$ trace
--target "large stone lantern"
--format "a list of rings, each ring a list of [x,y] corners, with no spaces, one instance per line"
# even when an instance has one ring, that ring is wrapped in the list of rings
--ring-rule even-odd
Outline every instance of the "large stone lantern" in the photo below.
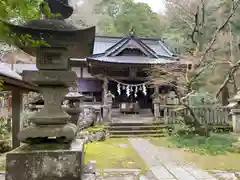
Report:
[[[238,92],[234,97],[229,100],[229,103],[227,107],[231,110],[232,117],[232,121],[233,131],[236,133],[240,133],[240,91],[238,91]]]
[[[73,10],[68,4],[68,0],[45,0],[52,12],[59,15],[54,18],[49,19],[42,8],[45,18],[41,20],[34,20],[18,26],[6,23],[10,30],[17,36],[15,44],[24,51],[29,54],[36,56],[36,62],[38,71],[23,71],[23,80],[36,84],[44,98],[44,107],[32,117],[30,119],[33,125],[21,130],[18,136],[19,140],[26,144],[7,155],[7,166],[6,180],[11,180],[15,179],[22,180],[81,180],[83,169],[83,162],[84,146],[82,142],[75,139],[77,129],[76,125],[69,122],[70,116],[62,109],[61,104],[65,96],[68,92],[68,88],[76,85],[77,76],[75,72],[71,71],[69,67],[69,57],[84,58],[92,54],[95,32],[95,27],[80,30],[73,26],[66,23],[64,20],[72,14]],[[43,42],[37,45],[36,42]]]

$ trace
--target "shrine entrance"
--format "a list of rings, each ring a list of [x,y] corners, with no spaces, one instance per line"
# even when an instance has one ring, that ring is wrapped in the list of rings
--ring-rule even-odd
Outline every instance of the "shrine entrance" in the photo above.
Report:
[[[124,115],[122,114],[143,115],[153,116],[152,107],[153,109],[152,101],[152,97],[154,90],[155,89],[151,88],[149,82],[137,81],[124,81],[110,80],[108,84],[108,88],[115,97],[113,103],[113,107],[115,114]]]

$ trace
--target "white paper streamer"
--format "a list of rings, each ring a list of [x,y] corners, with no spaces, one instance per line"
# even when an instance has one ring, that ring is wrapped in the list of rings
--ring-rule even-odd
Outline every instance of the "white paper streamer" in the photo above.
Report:
[[[146,86],[144,85],[142,86],[144,95],[147,95]]]
[[[121,85],[119,83],[117,86],[117,91],[120,96],[121,94]]]
[[[136,99],[137,96],[138,88],[139,87],[135,86],[135,95],[134,93]]]
[[[129,98],[130,95],[130,89],[129,84],[126,89],[126,93]]]

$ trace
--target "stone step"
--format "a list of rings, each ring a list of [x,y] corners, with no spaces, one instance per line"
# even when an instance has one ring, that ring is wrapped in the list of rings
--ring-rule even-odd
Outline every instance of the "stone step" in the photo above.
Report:
[[[168,135],[164,133],[159,133],[157,134],[128,134],[122,135],[124,134],[118,135],[116,135],[110,134],[110,136],[108,137],[113,138],[134,138],[149,137],[164,137]]]
[[[162,130],[164,129],[160,129],[158,130],[129,130],[131,131],[127,130],[128,131],[124,130],[119,130],[109,131],[110,135],[131,135],[135,134],[133,135],[149,134],[157,134],[165,132]]]
[[[144,125],[142,126],[106,126],[106,129],[110,131],[119,130],[154,130],[168,128],[168,126],[164,125]]]
[[[108,126],[116,126],[114,127],[119,126],[152,126],[165,125],[164,122],[156,122],[152,121],[154,122],[113,122],[108,124]]]

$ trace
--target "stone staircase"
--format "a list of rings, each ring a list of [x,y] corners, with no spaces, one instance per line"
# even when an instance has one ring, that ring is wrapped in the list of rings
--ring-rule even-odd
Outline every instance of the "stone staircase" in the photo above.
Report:
[[[140,114],[121,114],[116,108],[113,112],[113,122],[107,124],[106,128],[109,132],[110,138],[119,138],[140,137],[159,137],[164,136],[167,134],[167,130],[168,126],[167,126],[161,122],[159,122],[153,121],[153,115],[150,109],[141,109],[139,113]]]
[[[109,133],[110,138],[122,138],[141,137],[159,137],[166,136],[167,134],[167,129],[170,128],[161,123],[151,122],[114,122],[107,125],[109,126],[106,127]]]

